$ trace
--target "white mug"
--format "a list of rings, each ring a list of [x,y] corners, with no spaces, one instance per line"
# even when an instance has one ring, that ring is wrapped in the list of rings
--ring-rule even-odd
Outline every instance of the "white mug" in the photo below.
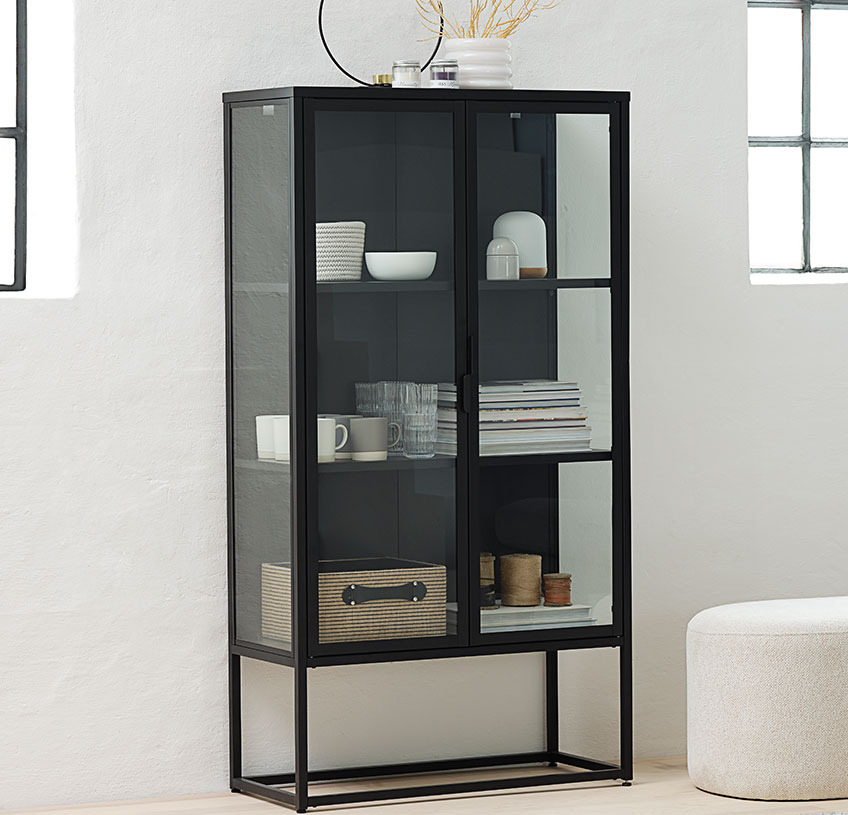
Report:
[[[323,463],[333,462],[335,459],[335,452],[341,448],[347,443],[348,437],[348,430],[344,425],[336,423],[335,419],[331,418],[317,418],[318,452],[318,462]],[[339,429],[342,431],[342,437],[340,442],[336,441]]]
[[[290,462],[290,421],[288,415],[275,418],[273,424],[274,446],[275,460],[279,462]]]
[[[289,415],[281,415],[263,415],[255,417],[257,446],[257,455],[258,459],[275,460],[275,453],[274,422],[278,419],[285,419],[288,423]]]
[[[360,414],[337,414],[327,413],[325,414],[319,414],[319,418],[332,418],[339,424],[345,426],[348,431],[348,438],[341,448],[336,448],[335,456],[335,460],[350,460],[352,457],[352,439],[350,431],[350,421],[355,418],[361,418]]]

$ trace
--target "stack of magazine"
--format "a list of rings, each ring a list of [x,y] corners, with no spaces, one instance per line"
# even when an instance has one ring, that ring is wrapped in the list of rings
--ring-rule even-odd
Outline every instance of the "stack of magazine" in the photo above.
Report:
[[[540,605],[531,607],[517,607],[499,606],[494,609],[480,609],[480,629],[482,633],[492,633],[528,630],[538,630],[595,625],[597,620],[592,614],[592,607],[585,605],[575,605],[564,607],[554,607]],[[447,607],[447,620],[449,625],[458,626],[458,604],[448,602]]]
[[[479,389],[479,421],[480,455],[502,455],[589,450],[591,433],[585,408],[580,405],[582,395],[577,383],[552,380],[505,380],[481,383]],[[440,384],[438,395],[438,426],[437,453],[456,456],[456,424],[457,390],[454,384]]]

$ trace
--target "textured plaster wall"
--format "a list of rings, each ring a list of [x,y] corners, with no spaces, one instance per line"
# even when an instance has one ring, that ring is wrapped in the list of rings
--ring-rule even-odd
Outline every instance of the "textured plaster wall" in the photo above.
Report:
[[[220,92],[225,89],[286,84],[335,84],[340,79],[317,45],[313,3],[79,0],[76,23],[76,85],[80,238],[79,293],[70,301],[0,300],[0,459],[5,465],[0,487],[0,755],[0,808],[217,790],[226,788],[224,424]],[[746,274],[745,5],[741,0],[598,1],[564,4],[515,38],[518,81],[522,87],[627,88],[633,91],[633,420],[636,749],[641,756],[681,753],[684,747],[684,627],[693,612],[721,601],[845,592],[848,465],[846,339],[847,287],[751,287]],[[324,670],[312,676],[314,758],[318,764],[531,748],[541,742],[539,656]],[[604,708],[615,690],[615,660],[611,653],[569,655],[562,679],[565,746],[615,755],[615,721]],[[285,671],[255,663],[247,666],[247,767],[282,769],[290,763],[290,687]],[[356,15],[384,13],[385,3],[335,3],[330,36],[348,35],[341,54],[367,75],[409,52],[417,31],[411,9],[374,27]]]

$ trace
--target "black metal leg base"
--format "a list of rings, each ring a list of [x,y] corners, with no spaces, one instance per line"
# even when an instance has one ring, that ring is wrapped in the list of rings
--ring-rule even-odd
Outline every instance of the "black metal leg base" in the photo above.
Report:
[[[376,766],[311,771],[308,775],[309,782],[356,780],[381,777],[524,765],[541,765],[539,774],[473,781],[440,781],[440,783],[376,789],[353,792],[308,794],[305,802],[299,801],[293,791],[280,788],[294,785],[294,773],[237,778],[232,781],[233,789],[304,812],[308,808],[379,801],[383,800],[527,788],[550,785],[622,779],[624,774],[620,766],[579,756],[562,753],[551,754],[543,752]],[[544,771],[556,767],[571,768],[576,770],[569,773]]]
[[[628,787],[632,786],[632,782],[630,780],[626,780],[622,782],[622,786],[627,787]]]

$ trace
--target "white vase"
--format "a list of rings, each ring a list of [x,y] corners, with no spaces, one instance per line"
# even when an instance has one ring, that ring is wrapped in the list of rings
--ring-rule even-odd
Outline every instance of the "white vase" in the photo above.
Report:
[[[455,59],[458,64],[458,79],[460,88],[477,89],[512,89],[512,78],[510,40],[498,38],[444,38],[442,52],[445,58]]]

